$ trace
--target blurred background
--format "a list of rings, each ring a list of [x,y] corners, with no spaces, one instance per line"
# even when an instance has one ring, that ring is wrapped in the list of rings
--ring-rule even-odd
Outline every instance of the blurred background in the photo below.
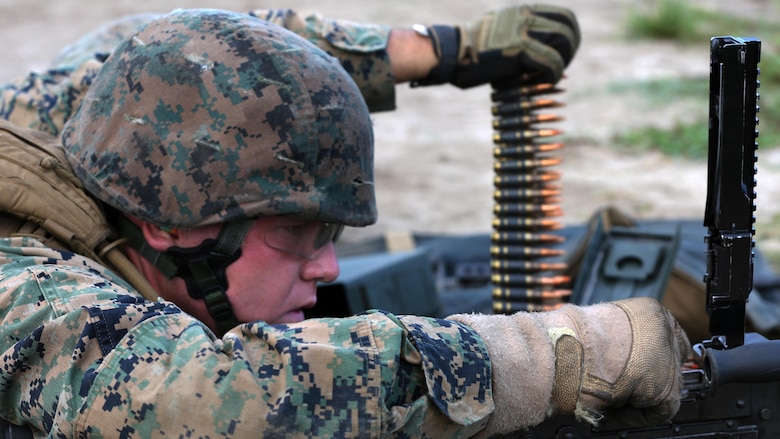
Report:
[[[559,86],[565,91],[552,96],[566,105],[553,111],[566,118],[550,127],[562,130],[561,140],[567,145],[557,155],[564,160],[557,168],[562,174],[562,224],[584,223],[598,207],[611,205],[636,218],[701,218],[706,196],[707,115],[709,59],[709,38],[717,35],[750,36],[762,39],[760,136],[757,213],[757,242],[762,251],[780,267],[780,183],[780,132],[775,121],[780,120],[780,60],[778,56],[780,0],[704,1],[668,0],[599,0],[551,1],[546,2],[571,8],[579,18],[583,36],[582,46]],[[376,226],[347,232],[344,239],[355,240],[396,230],[444,233],[489,232],[492,215],[492,141],[489,86],[460,90],[450,86],[411,89],[404,85],[397,88],[397,111],[375,114],[377,191],[380,216]],[[243,12],[259,8],[285,8],[319,12],[328,17],[400,26],[474,21],[485,11],[512,4],[505,0],[458,1],[448,0],[345,0],[326,2],[312,0],[256,1],[117,0],[100,2],[81,0],[0,0],[0,45],[3,49],[0,80],[4,81],[34,69],[44,69],[61,48],[105,22],[127,14],[170,11],[175,8],[215,7]]]

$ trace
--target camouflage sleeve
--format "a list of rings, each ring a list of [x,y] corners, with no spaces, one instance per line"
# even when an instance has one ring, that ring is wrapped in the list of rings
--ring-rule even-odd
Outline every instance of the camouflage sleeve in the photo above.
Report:
[[[41,72],[33,72],[0,85],[0,117],[22,127],[40,130],[57,136],[65,122],[76,110],[105,57],[115,45],[144,23],[156,15],[148,14],[128,16],[101,26],[62,50],[53,60],[51,69]],[[349,21],[328,19],[318,14],[303,15],[290,9],[280,10],[255,10],[249,14],[282,26],[304,37],[337,58],[355,81],[372,112],[395,110],[395,82],[386,48],[390,30],[387,26],[354,23]]]
[[[37,130],[58,136],[65,123],[78,108],[93,79],[103,64],[99,61],[92,58],[76,68],[72,67],[53,68],[43,72],[32,72],[25,76],[0,86],[0,118],[5,119],[20,127]]]
[[[0,344],[3,353],[0,374],[0,416],[17,424],[26,424],[53,437],[292,437],[468,437],[481,429],[493,409],[490,382],[490,365],[482,340],[471,330],[455,322],[417,317],[398,317],[378,312],[348,318],[311,320],[295,325],[244,324],[217,340],[203,325],[168,302],[148,302],[128,290],[123,283],[112,282],[92,261],[30,244],[20,251],[20,239],[0,240]]]

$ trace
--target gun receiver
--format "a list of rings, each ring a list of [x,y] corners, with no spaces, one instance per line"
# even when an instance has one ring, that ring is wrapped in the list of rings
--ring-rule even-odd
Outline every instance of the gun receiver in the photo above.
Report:
[[[712,346],[726,348],[741,346],[744,342],[746,302],[753,283],[755,168],[756,161],[758,64],[760,56],[760,41],[755,39],[742,39],[730,37],[716,37],[711,40],[708,188],[704,225],[708,227],[707,272],[704,277],[707,294],[707,311],[710,317],[710,328]]]
[[[745,334],[746,304],[753,283],[755,187],[758,85],[760,40],[729,37],[714,37],[711,41],[710,104],[708,187],[704,224],[707,228],[707,269],[704,279],[707,291],[706,306],[709,315],[711,339],[694,346],[699,367],[683,373],[684,387],[680,410],[668,424],[637,428],[619,424],[607,417],[597,428],[566,417],[556,416],[529,430],[512,436],[526,439],[557,438],[565,439],[596,438],[642,439],[649,438],[704,438],[765,439],[780,437],[780,341],[770,341],[755,333]]]

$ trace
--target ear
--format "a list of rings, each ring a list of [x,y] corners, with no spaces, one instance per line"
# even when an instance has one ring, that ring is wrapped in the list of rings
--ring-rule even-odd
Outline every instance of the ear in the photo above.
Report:
[[[176,229],[169,231],[164,230],[153,224],[145,222],[141,222],[140,226],[144,237],[149,246],[158,251],[165,251],[176,244],[178,236]]]

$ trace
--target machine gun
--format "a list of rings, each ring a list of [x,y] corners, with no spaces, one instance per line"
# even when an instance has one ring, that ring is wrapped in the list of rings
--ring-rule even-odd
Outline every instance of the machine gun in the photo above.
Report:
[[[704,279],[707,290],[707,310],[710,316],[710,333],[714,336],[710,344],[715,348],[726,349],[744,344],[745,322],[745,305],[753,285],[754,216],[756,143],[758,68],[761,41],[730,38],[713,38],[711,49],[709,162],[708,166],[708,191],[704,222],[708,229],[707,272]]]
[[[780,341],[770,341],[755,333],[746,334],[745,306],[753,284],[755,176],[759,73],[760,40],[729,37],[713,37],[711,41],[710,106],[708,177],[708,192],[704,220],[707,229],[707,271],[703,278],[707,289],[706,307],[709,317],[711,338],[693,346],[697,356],[696,367],[683,372],[684,388],[680,411],[669,424],[633,429],[606,419],[598,428],[563,417],[554,417],[534,428],[513,437],[574,439],[581,438],[722,438],[780,438]]]

